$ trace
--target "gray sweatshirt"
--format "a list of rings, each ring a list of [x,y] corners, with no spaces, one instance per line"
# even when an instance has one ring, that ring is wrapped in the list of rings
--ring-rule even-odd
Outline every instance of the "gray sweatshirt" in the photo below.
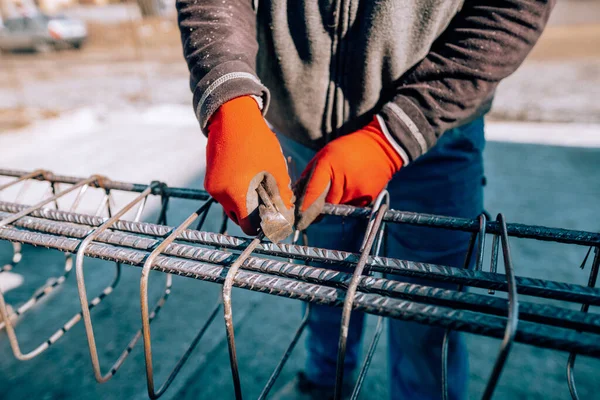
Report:
[[[176,0],[184,54],[190,70],[195,112],[203,130],[216,109],[226,101],[244,95],[252,95],[261,100],[263,112],[277,131],[311,148],[318,149],[334,138],[365,126],[375,114],[379,114],[406,164],[432,147],[443,132],[472,120],[488,110],[498,83],[517,69],[538,39],[548,19],[555,0]]]

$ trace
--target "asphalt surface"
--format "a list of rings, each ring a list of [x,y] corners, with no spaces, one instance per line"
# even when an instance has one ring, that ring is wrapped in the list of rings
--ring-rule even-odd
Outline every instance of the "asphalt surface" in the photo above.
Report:
[[[503,212],[510,221],[595,231],[600,230],[597,199],[600,195],[599,167],[600,149],[572,148],[492,142],[486,148],[486,168],[487,172],[486,207],[492,214]],[[92,374],[83,326],[79,325],[42,355],[30,361],[18,362],[12,357],[5,333],[0,335],[0,399],[146,399],[143,354],[140,344],[110,383],[96,385]],[[300,304],[295,301],[234,289],[233,306],[242,383],[247,398],[256,398],[300,320]],[[176,277],[172,295],[162,313],[152,326],[157,381],[162,382],[216,302],[219,290],[217,285]],[[564,399],[569,396],[565,376],[566,354],[517,344],[511,354],[497,390],[496,399]],[[232,398],[233,394],[222,320],[220,314],[165,397],[169,399]],[[122,281],[112,295],[92,312],[102,365],[105,370],[117,357],[139,325],[139,268],[124,267]],[[513,239],[511,243],[517,274],[585,284],[588,270],[582,271],[578,268],[586,252],[586,248]],[[72,275],[61,290],[20,320],[17,331],[25,352],[42,342],[79,309],[75,281]],[[15,269],[26,277],[24,285],[8,293],[8,302],[19,304],[49,277],[60,274],[64,256],[52,250],[25,248],[23,262]],[[499,347],[499,340],[467,335],[471,364],[470,395],[475,398],[481,394]],[[386,353],[387,339],[384,334],[365,384],[363,398],[387,398]],[[597,379],[598,361],[579,357],[576,368],[579,393],[582,399],[594,399],[600,386]],[[106,262],[88,259],[85,266],[89,294],[98,292],[111,281],[114,266]],[[301,368],[304,358],[304,346],[300,345],[286,367],[275,389],[288,380]],[[172,204],[169,222],[175,225],[197,206],[191,202],[180,201]],[[152,299],[159,296],[163,277],[156,273],[151,280]],[[10,257],[11,251],[7,243],[0,243],[0,261]],[[368,317],[367,339],[372,333],[374,318]],[[217,218],[211,218],[207,229],[217,230]],[[198,187],[201,181],[199,176],[187,185]]]

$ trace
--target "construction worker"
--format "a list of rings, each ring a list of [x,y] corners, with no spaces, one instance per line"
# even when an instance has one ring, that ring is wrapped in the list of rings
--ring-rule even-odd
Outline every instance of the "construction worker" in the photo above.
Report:
[[[541,35],[555,1],[551,0],[205,0],[177,0],[178,16],[185,58],[190,69],[194,108],[202,130],[208,136],[205,188],[223,207],[230,218],[251,236],[259,227],[257,186],[264,181],[268,191],[299,229],[306,229],[312,246],[357,252],[364,232],[364,222],[327,217],[312,225],[325,203],[367,206],[387,185],[392,209],[473,218],[483,211],[483,184],[484,114],[489,110],[498,83],[517,69]],[[389,320],[389,368],[392,399],[441,399],[441,348],[444,329],[400,320]],[[327,398],[333,391],[341,310],[327,307],[312,308],[307,335],[307,361],[304,371],[279,394],[279,398]],[[467,233],[390,224],[389,257],[462,267],[468,243]],[[448,364],[449,398],[464,399],[467,395],[468,362],[463,338],[455,332],[450,337]],[[359,361],[363,315],[357,314],[351,318],[345,369],[348,382]],[[304,171],[293,190],[284,154]]]

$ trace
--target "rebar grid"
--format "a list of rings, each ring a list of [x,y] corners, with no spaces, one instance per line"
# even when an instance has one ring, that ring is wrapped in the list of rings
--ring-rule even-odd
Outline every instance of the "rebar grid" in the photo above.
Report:
[[[0,176],[16,178],[0,185],[0,191],[12,186],[29,184],[33,181],[48,182],[52,195],[33,206],[19,204],[21,193],[15,202],[0,202],[0,239],[12,241],[14,250],[12,260],[0,272],[14,268],[21,258],[20,243],[56,249],[67,254],[65,274],[35,294],[33,299],[65,281],[68,275],[70,254],[76,253],[77,282],[82,311],[47,342],[55,341],[83,317],[96,379],[102,383],[113,376],[139,339],[143,337],[149,398],[159,398],[173,381],[223,304],[235,397],[242,398],[231,314],[231,287],[237,287],[301,300],[311,304],[325,304],[343,308],[338,355],[336,398],[341,398],[346,337],[351,309],[380,316],[374,337],[354,387],[353,400],[359,394],[382,330],[382,317],[388,317],[411,321],[503,339],[499,354],[482,398],[491,399],[513,342],[569,352],[568,383],[572,398],[577,399],[573,365],[576,353],[600,358],[600,316],[589,312],[589,305],[600,305],[600,289],[595,288],[600,262],[600,234],[588,232],[506,223],[502,214],[492,223],[483,216],[474,220],[387,210],[383,193],[372,209],[326,205],[325,213],[342,217],[370,218],[361,254],[309,247],[305,234],[303,247],[295,244],[301,234],[296,232],[293,244],[276,244],[262,241],[262,236],[250,239],[226,235],[226,220],[222,223],[221,234],[200,231],[213,201],[205,191],[170,187],[160,182],[143,185],[112,181],[99,175],[86,179],[54,175],[47,171],[25,172],[0,169]],[[153,312],[149,312],[147,288],[150,269],[223,284],[222,297],[163,385],[155,391],[149,326],[171,291],[169,274],[164,293]],[[140,287],[142,327],[107,374],[101,375],[90,314],[90,310],[115,289],[121,264],[143,266]],[[400,223],[472,232],[466,266],[478,242],[477,260],[473,270],[412,262],[378,256],[385,223]],[[509,236],[588,246],[596,252],[587,286],[516,276],[509,248]],[[83,274],[84,256],[117,262],[117,277],[106,293],[88,303]],[[200,208],[175,229],[165,225],[169,198],[206,201]],[[23,360],[35,357],[42,351],[21,354],[11,320],[34,306],[37,301],[31,300],[10,315],[0,291],[0,312],[16,357]],[[76,209],[88,186],[106,191],[97,213],[106,207],[109,218],[76,213]],[[266,398],[304,330],[310,310],[306,314],[260,396]],[[375,272],[458,284],[457,290],[448,290],[373,276]],[[158,224],[139,222],[147,197],[160,196],[162,205]],[[141,194],[119,210],[110,210],[110,194],[113,190]],[[580,311],[518,299],[523,295],[583,304]],[[508,300],[487,295],[464,292],[463,287],[475,287],[508,292]],[[69,211],[58,210],[57,199],[79,188],[80,192]],[[490,272],[482,271],[486,234],[493,234]],[[442,383],[446,394],[446,359],[447,343],[445,339],[443,349]],[[343,272],[308,265],[313,261],[337,265]],[[495,273],[501,248],[506,275]],[[133,221],[120,219],[137,204],[138,210]],[[55,193],[56,183],[72,185],[69,189]],[[196,230],[187,229],[199,217]]]

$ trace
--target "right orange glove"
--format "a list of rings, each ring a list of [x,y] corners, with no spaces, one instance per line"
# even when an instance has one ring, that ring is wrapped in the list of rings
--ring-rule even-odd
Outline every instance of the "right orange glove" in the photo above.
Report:
[[[260,222],[258,212],[259,198],[257,192],[257,186],[263,183],[268,194],[277,207],[292,224],[294,219],[293,193],[285,159],[276,136],[269,128],[255,100],[247,95],[226,102],[213,114],[208,123],[208,140],[206,152],[206,171],[204,185],[209,194],[222,205],[229,218],[241,227],[247,235],[257,235]]]

